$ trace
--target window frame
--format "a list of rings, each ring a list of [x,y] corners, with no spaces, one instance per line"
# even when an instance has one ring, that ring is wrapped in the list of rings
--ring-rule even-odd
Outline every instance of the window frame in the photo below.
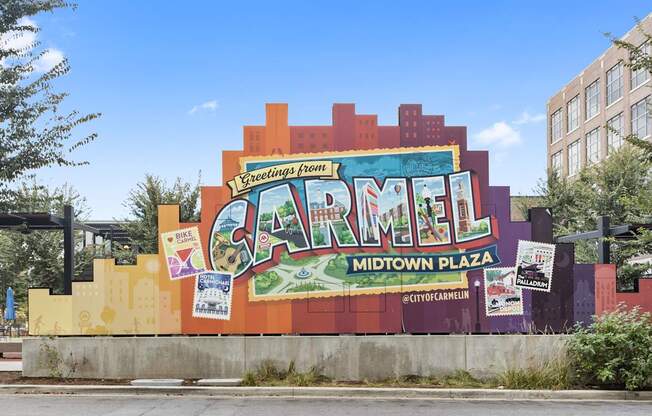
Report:
[[[570,177],[576,175],[580,170],[581,165],[580,150],[581,139],[578,139],[569,144],[568,149],[567,162],[568,160],[568,176]],[[575,149],[576,153],[576,163],[572,163],[573,152]]]
[[[607,107],[615,103],[623,97],[624,91],[624,86],[623,61],[619,61],[619,62],[607,70],[605,74],[606,87],[605,102]],[[619,75],[618,79],[619,83],[618,88],[619,93],[618,97],[614,98],[610,101],[610,97],[612,96],[612,86],[616,81],[612,79],[610,82],[610,75],[617,67],[619,70]]]
[[[595,164],[600,161],[600,128],[596,127],[587,133],[585,137],[586,155],[587,166]],[[594,154],[595,158],[592,157]]]
[[[580,107],[579,94],[569,100],[566,105],[567,119],[567,133],[570,133],[578,129],[580,124]],[[571,123],[573,120],[572,114],[576,114],[575,120],[575,124],[573,128],[571,128]],[[575,110],[571,112],[571,105],[576,104]]]
[[[606,131],[607,137],[607,153],[609,154],[619,149],[623,144],[624,126],[624,116],[623,112],[621,112],[607,120],[607,127]],[[618,119],[619,125],[617,134],[611,131],[610,127],[613,128],[613,121]],[[614,144],[616,141],[618,144],[616,147]]]
[[[594,81],[585,88],[585,120],[588,121],[600,114],[600,87],[599,78]],[[595,112],[589,115],[589,111],[592,107],[591,102],[593,101],[595,104]],[[589,96],[589,90],[595,86],[595,94]]]
[[[559,141],[563,138],[563,108],[559,108],[554,112],[552,113],[550,118],[551,128],[551,143],[555,143]],[[556,128],[555,130],[556,124],[558,127],[558,137],[555,137]],[[555,117],[558,116],[558,123],[555,123]]]
[[[634,70],[630,68],[630,92],[644,85],[649,81],[651,76],[650,71],[648,71],[644,68]],[[650,43],[646,41],[638,47],[644,49],[642,53],[650,55],[652,50]],[[640,78],[641,75],[645,75],[645,78],[640,80],[635,85],[634,80]]]
[[[555,171],[560,178],[563,173],[563,150],[559,150],[559,151],[551,155],[551,168],[554,173]]]
[[[652,116],[650,113],[650,97],[652,96],[648,96],[635,103],[630,106],[630,125],[631,133],[640,139],[645,139],[652,134]],[[635,128],[635,123],[639,123],[641,116],[645,117],[643,121],[645,130],[645,135],[639,135],[639,127]],[[643,105],[643,110],[642,115],[637,113],[636,118],[634,115],[634,110],[636,106],[637,110],[640,105]]]

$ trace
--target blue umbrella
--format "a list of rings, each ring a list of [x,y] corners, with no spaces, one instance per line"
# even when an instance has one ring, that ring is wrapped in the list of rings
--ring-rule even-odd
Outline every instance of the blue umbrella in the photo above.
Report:
[[[6,306],[4,315],[4,319],[8,321],[12,321],[16,319],[15,313],[14,296],[14,292],[13,290],[10,286],[7,290],[6,299]]]

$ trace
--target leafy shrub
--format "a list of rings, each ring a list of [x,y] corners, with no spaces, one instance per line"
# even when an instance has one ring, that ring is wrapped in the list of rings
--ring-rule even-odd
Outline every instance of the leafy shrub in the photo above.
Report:
[[[619,304],[615,311],[599,315],[588,328],[576,327],[576,331],[570,338],[568,342],[568,355],[573,369],[581,382],[595,385],[624,387],[629,390],[637,390],[646,387],[652,374],[652,326],[649,313],[641,313],[638,307],[628,310],[625,305]]]

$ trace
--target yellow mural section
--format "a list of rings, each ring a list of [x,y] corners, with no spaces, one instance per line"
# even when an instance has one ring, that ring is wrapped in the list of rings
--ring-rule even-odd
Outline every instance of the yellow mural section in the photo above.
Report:
[[[72,331],[72,296],[57,296],[49,295],[49,289],[30,289],[28,298],[29,306],[29,329],[31,335],[72,335],[76,333]]]
[[[50,295],[48,289],[29,289],[29,325],[30,335],[168,334],[179,333],[181,326],[180,306],[181,302],[180,281],[172,281],[168,278],[164,255],[160,254],[138,255],[136,265],[116,265],[114,259],[95,259],[93,264],[94,270],[93,281],[85,282],[73,282],[71,295]],[[159,232],[179,229],[179,207],[175,205],[159,206]]]

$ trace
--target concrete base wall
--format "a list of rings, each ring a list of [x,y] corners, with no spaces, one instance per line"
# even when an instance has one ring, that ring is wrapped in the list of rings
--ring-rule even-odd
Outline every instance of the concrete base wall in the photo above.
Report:
[[[28,338],[23,341],[23,375],[30,377],[66,377],[120,379],[149,378],[227,378],[242,377],[245,372],[254,370],[263,362],[270,361],[280,368],[287,367],[292,360],[299,371],[308,371],[313,366],[321,369],[323,374],[338,380],[381,379],[406,375],[442,375],[462,369],[482,377],[495,375],[506,369],[535,367],[565,354],[564,335],[447,335],[439,336],[395,335],[391,336],[279,336],[243,337],[239,336],[165,337],[92,337]]]

